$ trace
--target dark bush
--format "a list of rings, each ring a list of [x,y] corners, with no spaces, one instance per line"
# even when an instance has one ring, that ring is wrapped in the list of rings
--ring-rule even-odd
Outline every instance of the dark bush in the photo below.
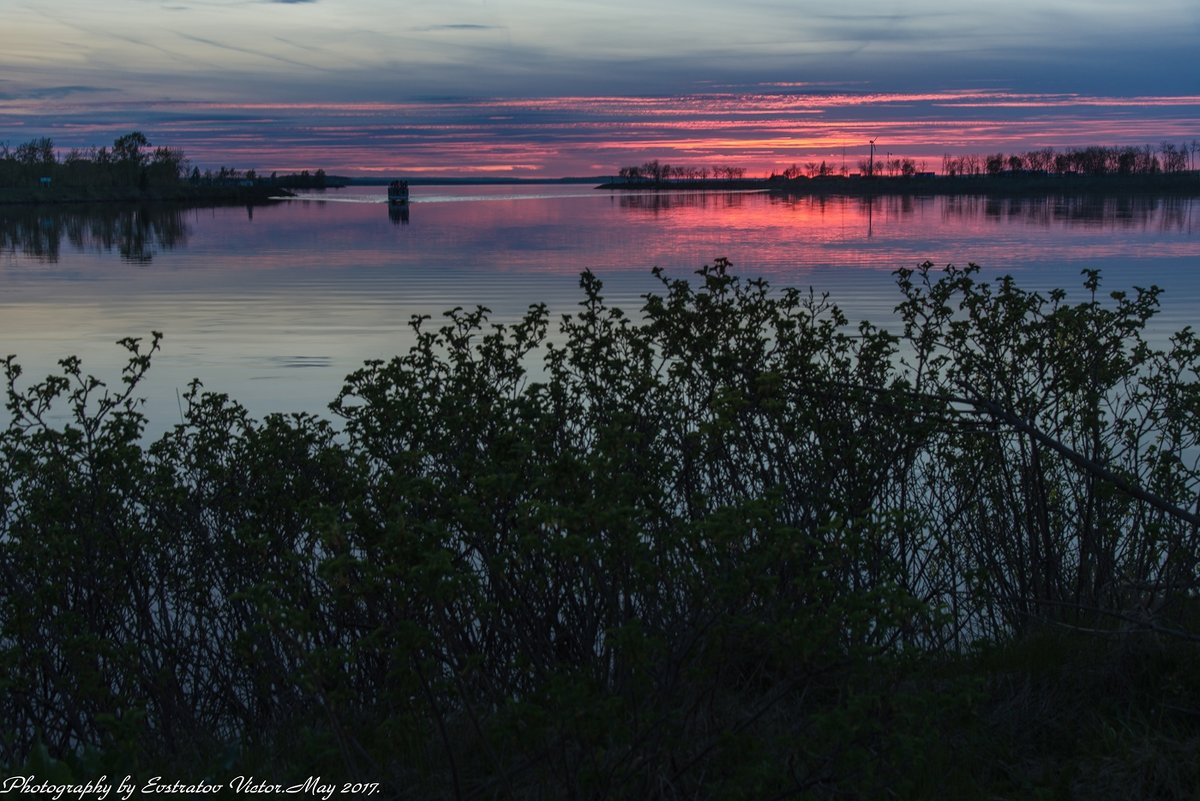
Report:
[[[0,434],[0,711],[6,723],[0,761],[14,768],[57,759],[60,770],[217,776],[236,767],[284,780],[316,774],[383,781],[394,794],[414,797],[745,798],[928,795],[949,775],[968,776],[940,734],[979,704],[979,684],[946,667],[978,650],[1054,628],[1115,634],[1135,630],[1187,641],[1196,581],[1197,343],[1189,330],[1155,350],[1141,336],[1156,307],[1156,290],[1100,298],[1098,276],[1088,274],[1083,304],[977,280],[976,269],[900,271],[902,333],[849,325],[827,298],[736,277],[721,259],[692,282],[666,279],[635,320],[604,303],[599,280],[585,273],[581,309],[554,327],[541,305],[514,326],[490,326],[486,309],[450,311],[440,327],[415,319],[416,346],[389,362],[371,362],[347,378],[330,420],[304,414],[253,419],[237,403],[192,384],[181,425],[147,445],[135,390],[159,342],[123,341],[131,360],[116,390],[85,374],[75,358],[46,380],[24,388],[16,360],[7,359],[9,428]]]

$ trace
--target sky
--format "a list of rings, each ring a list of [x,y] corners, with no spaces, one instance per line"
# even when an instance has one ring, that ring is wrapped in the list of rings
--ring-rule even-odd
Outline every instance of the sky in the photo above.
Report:
[[[407,0],[0,0],[0,143],[11,145],[49,135],[59,149],[104,145],[135,129],[156,144],[182,148],[196,166],[287,171],[318,168],[344,175],[543,177],[606,175],[653,158],[673,164],[743,166],[751,176],[822,160],[855,165],[874,138],[879,156],[909,157],[937,170],[943,154],[1006,152],[1091,145],[1189,143],[1200,138],[1200,1],[1162,0],[1148,5],[1119,0],[941,0],[812,2],[803,0]]]

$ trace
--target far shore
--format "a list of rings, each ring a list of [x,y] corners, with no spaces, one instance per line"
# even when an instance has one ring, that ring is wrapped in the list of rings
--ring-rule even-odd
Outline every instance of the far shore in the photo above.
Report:
[[[1018,196],[1054,194],[1077,194],[1200,195],[1200,170],[1180,173],[1145,175],[1110,175],[1003,173],[998,175],[838,176],[795,178],[670,180],[659,182],[640,180],[603,182],[597,188],[606,190],[643,192],[682,191],[768,191],[785,196],[828,195],[872,196],[877,195],[973,195]]]
[[[443,178],[408,179],[410,184],[431,185],[506,184],[587,184],[602,190],[622,192],[768,192],[781,196],[975,195],[1005,197],[1048,195],[1144,195],[1200,196],[1200,170],[1180,173],[1143,175],[1024,174],[1003,173],[999,175],[835,176],[804,178],[677,179],[661,181],[590,178],[472,180]],[[120,203],[160,203],[206,205],[260,205],[295,196],[295,189],[316,189],[308,186],[283,187],[277,183],[256,182],[252,185],[242,184],[205,185],[183,184],[168,188],[111,187],[107,189],[50,186],[0,187],[0,206]],[[336,189],[349,185],[376,185],[388,182],[378,179],[332,178],[324,188]]]

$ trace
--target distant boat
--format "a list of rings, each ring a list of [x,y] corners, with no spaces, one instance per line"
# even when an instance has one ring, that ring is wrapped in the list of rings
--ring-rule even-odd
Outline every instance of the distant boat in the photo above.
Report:
[[[407,181],[392,181],[388,188],[387,196],[389,205],[407,205],[409,201],[409,187]]]

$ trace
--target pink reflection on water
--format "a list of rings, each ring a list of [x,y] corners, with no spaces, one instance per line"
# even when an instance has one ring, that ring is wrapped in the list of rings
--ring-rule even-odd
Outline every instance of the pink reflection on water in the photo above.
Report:
[[[26,213],[0,208],[0,342],[26,364],[47,366],[68,353],[81,353],[94,365],[116,367],[114,342],[120,336],[167,332],[166,349],[152,375],[160,403],[169,413],[175,409],[175,390],[195,376],[251,405],[253,412],[319,410],[334,396],[342,378],[367,358],[387,358],[412,343],[408,322],[413,314],[438,315],[455,306],[487,305],[498,323],[517,319],[531,303],[546,302],[555,315],[577,309],[579,272],[590,268],[605,282],[606,297],[629,311],[640,309],[642,295],[658,288],[651,267],[683,279],[718,256],[729,257],[739,275],[768,278],[772,284],[828,291],[850,318],[892,323],[898,296],[892,271],[930,260],[936,264],[978,262],[987,278],[1014,272],[1023,287],[1079,289],[1081,268],[1103,268],[1107,289],[1158,284],[1166,288],[1162,326],[1173,330],[1200,317],[1200,201],[1186,198],[1043,198],[993,199],[976,197],[782,198],[759,192],[618,193],[577,185],[414,187],[407,222],[389,215],[382,186],[334,190],[270,207],[188,210],[160,219],[139,210],[99,217],[78,209]]]
[[[310,194],[296,200],[250,210],[236,207],[172,212],[171,219],[157,219],[146,210],[132,212],[129,220],[97,218],[84,210],[40,211],[31,217],[9,209],[0,220],[0,244],[9,276],[28,262],[93,260],[100,275],[115,269],[123,235],[141,237],[137,243],[158,269],[194,268],[200,256],[205,270],[244,272],[319,269],[335,274],[380,265],[404,268],[436,263],[484,273],[501,271],[577,273],[585,265],[618,271],[643,270],[656,265],[693,268],[720,255],[778,274],[805,267],[895,269],[927,258],[975,261],[1008,269],[1053,258],[1076,262],[1115,257],[1200,256],[1200,202],[1190,198],[1011,198],[903,196],[865,197],[781,197],[758,191],[607,192],[584,185],[540,186],[414,187],[410,218],[403,226],[389,221],[382,187],[357,187]]]

